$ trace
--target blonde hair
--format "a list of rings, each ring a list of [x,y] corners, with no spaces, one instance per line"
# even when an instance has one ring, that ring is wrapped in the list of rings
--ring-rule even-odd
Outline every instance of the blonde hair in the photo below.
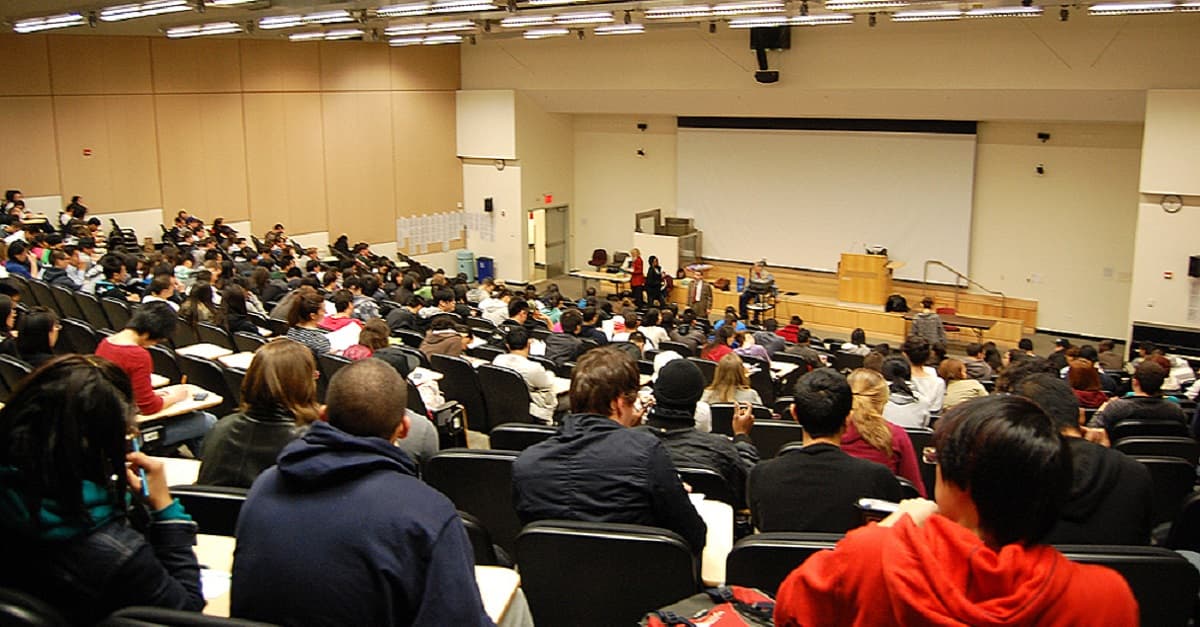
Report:
[[[847,377],[853,396],[851,416],[856,428],[864,440],[873,447],[882,452],[891,460],[894,454],[891,430],[883,415],[883,410],[888,400],[889,392],[887,381],[878,371],[860,368],[851,372]]]
[[[750,382],[741,358],[736,353],[731,353],[724,356],[718,363],[712,384],[706,389],[713,391],[717,397],[715,402],[731,402],[735,400],[735,393],[740,389],[750,389]]]

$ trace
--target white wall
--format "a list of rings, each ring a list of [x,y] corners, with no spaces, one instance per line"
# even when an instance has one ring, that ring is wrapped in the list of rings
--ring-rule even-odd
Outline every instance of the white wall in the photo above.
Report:
[[[505,159],[516,159],[516,129],[515,94],[510,90],[480,90],[476,91],[457,91],[456,96],[456,131],[457,153],[459,157]]]
[[[465,161],[463,165],[463,196],[466,211],[470,213],[483,213],[484,197],[492,197],[494,202],[494,211],[488,215],[493,223],[494,235],[493,241],[487,241],[473,233],[468,235],[468,247],[478,257],[486,256],[494,259],[496,278],[510,280],[525,280],[528,269],[525,264],[526,214],[521,205],[521,166],[509,164],[501,171],[489,162]]]
[[[1140,189],[1143,194],[1175,194],[1200,195],[1200,105],[1200,90],[1152,91],[1147,93],[1147,114],[1145,128],[1145,143],[1148,148],[1143,154]]]
[[[552,205],[571,205],[574,196],[573,129],[571,115],[546,113],[539,105],[518,92],[516,112],[517,132],[517,152],[521,167],[521,188],[522,208],[527,210]],[[527,252],[525,267],[531,267],[534,260]],[[540,241],[544,242],[545,232],[543,223]],[[549,204],[544,201],[548,194],[552,199]]]

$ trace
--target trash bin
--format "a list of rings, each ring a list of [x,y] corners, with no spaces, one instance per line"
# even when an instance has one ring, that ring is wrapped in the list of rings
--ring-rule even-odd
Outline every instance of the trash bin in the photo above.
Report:
[[[494,278],[494,265],[493,258],[489,257],[478,257],[476,260],[476,280],[481,281],[486,278]]]
[[[738,293],[745,291],[745,287],[746,279],[744,276],[738,276],[736,284]]]
[[[474,282],[476,273],[474,252],[464,250],[456,252],[457,273],[466,274],[468,282]]]

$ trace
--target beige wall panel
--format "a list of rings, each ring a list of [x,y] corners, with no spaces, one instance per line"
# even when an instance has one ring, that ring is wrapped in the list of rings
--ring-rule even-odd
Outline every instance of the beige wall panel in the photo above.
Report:
[[[390,48],[391,90],[457,90],[460,86],[460,45],[443,45],[439,46],[413,46]]]
[[[395,146],[396,216],[412,216],[457,210],[462,199],[462,166],[455,153],[455,92],[392,92],[392,126]]]
[[[316,42],[295,43],[284,41],[240,40],[242,84],[246,92],[274,91],[316,91],[320,89],[320,65],[319,46]]]
[[[147,94],[152,93],[152,80],[149,38],[132,37],[50,36],[49,41],[49,51],[52,85],[55,94]]]
[[[3,94],[7,96],[24,95],[45,95],[50,93],[50,86],[46,37],[39,35],[0,35],[0,76],[0,85],[4,85]]]
[[[395,237],[395,200],[391,119],[391,96],[387,93],[347,93],[343,94],[322,94],[325,146],[326,192],[331,240],[344,231],[353,240],[376,242],[392,241]]]
[[[391,83],[391,73],[389,59],[389,47],[386,43],[372,44],[349,41],[320,42],[321,89],[325,91],[362,91],[389,90]]]
[[[153,96],[147,95],[113,96],[104,98],[108,129],[112,189],[114,194],[114,203],[111,208],[125,211],[150,208],[160,208],[162,204],[157,141],[154,124],[155,114]],[[68,196],[73,193],[68,190],[64,195]]]
[[[109,147],[107,119],[103,96],[76,96],[72,97],[56,97],[53,102],[58,137],[57,141],[63,196],[82,195],[86,205],[99,212],[118,211],[110,174],[112,157]],[[84,149],[91,149],[91,156],[83,156]]]
[[[168,215],[185,208],[209,219],[219,215],[231,221],[248,219],[246,167],[241,94],[228,95],[155,96],[164,208]]]
[[[153,65],[154,87],[156,93],[208,93],[241,91],[241,83],[238,41],[213,39],[174,40],[156,38],[151,40]]]
[[[245,96],[247,168],[251,218],[254,233],[263,233],[275,223],[284,223],[289,232],[300,233],[323,231],[327,229],[322,141],[321,95],[314,93],[298,94],[249,94]]]
[[[0,189],[21,189],[26,196],[54,195],[59,193],[59,185],[54,136],[54,121],[51,97],[1,97],[0,102],[0,135],[8,148],[0,151]]]

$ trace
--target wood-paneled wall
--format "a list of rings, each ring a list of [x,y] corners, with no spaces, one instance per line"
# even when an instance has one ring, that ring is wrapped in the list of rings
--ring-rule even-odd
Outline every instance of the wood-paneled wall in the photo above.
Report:
[[[455,155],[455,91],[460,87],[458,47],[389,48],[386,44],[358,42],[291,43],[282,41],[219,39],[175,41],[160,38],[41,35],[0,35],[0,84],[6,85],[0,97],[0,188],[20,188],[27,196],[80,195],[97,214],[161,207],[168,216],[182,208],[206,218],[222,216],[231,221],[249,220],[256,234],[281,221],[293,232],[347,233],[354,240],[385,242],[395,240],[394,218],[457,210],[462,199],[462,170]]]

